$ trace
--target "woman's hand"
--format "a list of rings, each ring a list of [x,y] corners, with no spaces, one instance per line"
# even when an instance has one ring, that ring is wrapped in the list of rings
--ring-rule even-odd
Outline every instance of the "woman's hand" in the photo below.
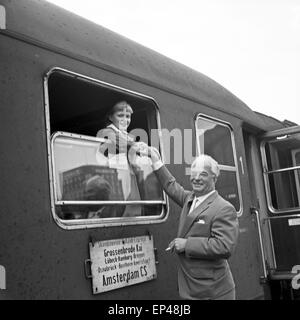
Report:
[[[148,150],[149,148],[147,144],[143,142],[136,142],[134,145],[134,146],[139,154],[143,156],[148,156],[149,154]]]

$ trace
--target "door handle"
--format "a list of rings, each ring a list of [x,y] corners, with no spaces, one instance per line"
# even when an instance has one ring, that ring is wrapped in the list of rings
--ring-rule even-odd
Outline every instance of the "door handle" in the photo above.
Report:
[[[262,280],[265,281],[267,278],[267,270],[266,266],[265,253],[263,244],[261,228],[259,215],[259,211],[257,208],[253,207],[250,208],[251,214],[255,214],[256,218],[258,231],[260,247],[262,261],[263,269],[263,276]]]

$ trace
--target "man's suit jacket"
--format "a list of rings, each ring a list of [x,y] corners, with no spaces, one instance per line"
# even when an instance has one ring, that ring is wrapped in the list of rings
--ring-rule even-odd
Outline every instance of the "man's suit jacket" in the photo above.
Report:
[[[164,165],[155,172],[166,193],[182,208],[177,237],[187,239],[186,245],[184,253],[178,255],[179,259],[178,279],[179,291],[180,296],[185,299],[213,299],[222,295],[232,290],[235,286],[227,260],[231,255],[236,245],[238,236],[238,220],[236,212],[233,206],[219,195],[217,190],[209,196],[197,207],[193,211],[189,213],[191,205],[195,196],[194,192],[185,190],[174,178]]]

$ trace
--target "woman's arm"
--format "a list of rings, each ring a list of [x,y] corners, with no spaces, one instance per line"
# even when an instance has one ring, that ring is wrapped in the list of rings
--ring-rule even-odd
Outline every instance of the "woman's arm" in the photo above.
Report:
[[[114,154],[118,153],[119,149],[119,145],[118,141],[117,134],[112,128],[106,128],[99,130],[97,133],[97,137],[105,139],[105,141],[101,142],[100,143],[99,147],[99,151],[104,154],[107,152],[110,154]]]

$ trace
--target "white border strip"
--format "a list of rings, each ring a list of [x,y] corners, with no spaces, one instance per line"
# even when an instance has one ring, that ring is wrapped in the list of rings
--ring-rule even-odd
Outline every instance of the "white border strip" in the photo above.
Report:
[[[295,218],[297,219],[293,218],[295,219],[289,219],[288,222],[289,226],[295,226],[300,225],[300,218]]]
[[[4,6],[0,5],[0,28],[1,30],[5,30],[6,28],[6,10]]]

